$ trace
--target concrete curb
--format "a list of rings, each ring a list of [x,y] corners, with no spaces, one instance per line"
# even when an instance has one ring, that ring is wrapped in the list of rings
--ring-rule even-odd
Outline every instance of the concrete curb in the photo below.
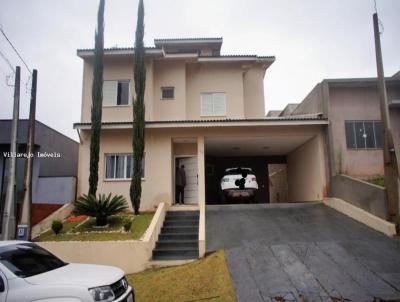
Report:
[[[353,219],[358,221],[379,232],[383,233],[388,236],[392,236],[396,235],[396,229],[395,224],[389,222],[371,214],[370,213],[351,204],[341,199],[335,198],[327,198],[322,202],[326,205],[348,216]]]

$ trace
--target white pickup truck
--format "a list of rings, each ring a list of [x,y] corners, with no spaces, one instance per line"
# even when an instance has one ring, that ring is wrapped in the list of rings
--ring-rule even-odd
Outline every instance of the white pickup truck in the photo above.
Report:
[[[0,245],[0,302],[106,302],[112,301],[123,302],[135,302],[134,291],[129,285],[121,269],[109,266],[66,263],[39,246],[31,242],[21,241],[2,241]]]

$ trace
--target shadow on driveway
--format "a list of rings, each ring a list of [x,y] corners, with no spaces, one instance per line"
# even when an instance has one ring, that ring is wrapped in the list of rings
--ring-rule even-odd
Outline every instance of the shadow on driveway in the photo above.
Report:
[[[400,301],[400,239],[391,238],[379,233],[320,203],[301,204],[207,206],[206,219],[206,242],[207,252],[224,248],[229,269],[239,302],[244,301],[254,302],[263,301],[330,301],[334,298],[355,301],[373,301],[378,299]]]

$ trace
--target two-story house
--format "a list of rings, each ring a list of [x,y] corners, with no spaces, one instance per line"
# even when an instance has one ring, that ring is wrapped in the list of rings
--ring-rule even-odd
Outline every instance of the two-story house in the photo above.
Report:
[[[242,55],[221,55],[222,38],[193,38],[189,39],[155,39],[155,47],[146,48],[146,79],[145,102],[146,111],[145,146],[145,157],[143,162],[142,197],[141,210],[151,209],[160,202],[174,203],[175,189],[175,167],[184,163],[186,172],[185,204],[219,203],[219,186],[224,169],[238,166],[253,168],[260,186],[255,201],[259,203],[281,201],[304,201],[321,200],[326,194],[326,148],[324,132],[328,121],[319,113],[293,116],[265,117],[265,101],[263,81],[267,70],[276,59],[272,56]],[[104,51],[103,109],[99,169],[99,193],[123,194],[129,201],[129,191],[132,163],[132,97],[134,93],[133,80],[133,48],[109,48]],[[78,194],[88,193],[90,134],[91,91],[94,53],[93,49],[81,49],[76,52],[83,61],[83,81],[81,121],[73,126],[79,131],[80,138],[78,182]],[[273,170],[273,165],[284,165],[286,169],[286,199],[270,197],[269,169]]]

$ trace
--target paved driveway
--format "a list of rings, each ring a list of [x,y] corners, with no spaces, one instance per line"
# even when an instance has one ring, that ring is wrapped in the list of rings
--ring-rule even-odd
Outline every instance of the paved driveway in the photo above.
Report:
[[[207,206],[206,221],[206,241],[207,250],[225,249],[228,266],[239,301],[257,302],[262,301],[332,301],[332,298],[341,298],[353,301],[372,301],[376,298],[400,301],[400,239],[387,237],[321,204],[315,204],[224,206]]]

